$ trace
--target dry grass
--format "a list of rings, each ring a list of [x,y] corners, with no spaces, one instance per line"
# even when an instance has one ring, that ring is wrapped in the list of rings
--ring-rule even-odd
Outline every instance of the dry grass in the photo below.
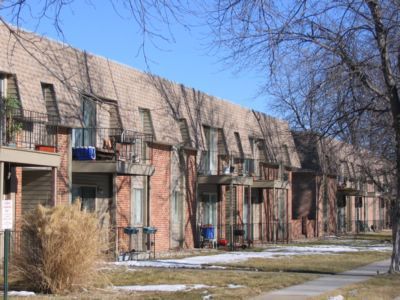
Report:
[[[346,288],[336,290],[332,292],[311,299],[315,299],[326,300],[329,296],[333,296],[342,295],[347,300],[363,299],[368,300],[383,300],[396,299],[400,294],[400,275],[391,275],[386,274],[382,275],[376,276],[364,282],[359,283],[347,286]]]
[[[14,276],[20,279],[20,285],[26,289],[48,293],[64,293],[76,290],[80,288],[92,286],[98,279],[96,268],[97,263],[102,259],[101,254],[106,245],[101,238],[101,230],[98,225],[98,219],[95,214],[85,213],[80,210],[80,203],[73,205],[48,208],[39,205],[32,213],[26,215],[22,227],[21,246],[13,256],[12,265],[15,271]]]
[[[390,257],[390,252],[357,252],[355,253],[346,253],[323,255],[313,255],[291,256],[292,257],[283,256],[279,258],[269,259],[261,259],[263,258],[251,259],[246,261],[228,265],[226,264],[223,266],[229,266],[233,268],[252,268],[260,271],[273,272],[293,272],[304,273],[327,274],[337,273],[362,266],[377,261],[383,260]]]
[[[75,299],[172,299],[200,299],[207,294],[212,294],[213,299],[245,299],[273,289],[277,289],[296,284],[315,278],[315,275],[305,274],[250,272],[226,270],[191,270],[181,269],[177,270],[161,269],[142,269],[137,271],[118,270],[106,273],[110,280],[116,285],[177,284],[205,284],[213,287],[208,289],[204,289],[185,292],[172,292],[168,293],[152,292],[121,292],[109,290],[92,290],[89,292],[77,294],[73,293],[66,296],[44,295],[35,297],[35,300],[48,299],[56,299],[60,300],[77,298]],[[232,289],[227,288],[228,284],[233,284],[242,285],[242,288]]]

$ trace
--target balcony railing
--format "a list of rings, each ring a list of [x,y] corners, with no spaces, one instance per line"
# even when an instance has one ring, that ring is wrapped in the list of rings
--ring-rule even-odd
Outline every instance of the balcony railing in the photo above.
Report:
[[[58,117],[43,113],[16,108],[11,109],[9,108],[0,107],[0,145],[7,146],[50,152],[57,152],[57,136],[58,128],[57,123]]]
[[[273,167],[264,159],[256,159],[242,158],[237,155],[221,155],[217,152],[203,151],[200,158],[199,175],[224,175],[247,176],[252,177],[257,180],[278,180],[287,181],[289,177],[287,172],[283,171],[280,171],[278,167]]]
[[[250,246],[254,243],[285,243],[290,241],[291,239],[290,233],[293,225],[289,222],[281,221],[269,221],[271,222],[239,223],[231,224],[224,223],[216,225],[206,224],[201,224],[198,231],[200,246],[205,245],[204,241],[208,240],[201,230],[202,226],[212,227],[213,234],[212,232],[213,239],[218,246],[230,246],[235,249],[244,246]]]
[[[146,164],[151,158],[151,149],[147,144],[153,141],[153,136],[148,134],[141,133],[130,130],[126,130],[119,128],[81,128],[73,130],[73,153],[76,153],[77,149],[93,147],[95,150],[95,155],[89,159],[102,160],[127,161],[134,163]],[[84,158],[74,155],[74,159],[80,160]]]
[[[348,233],[355,232],[353,233],[368,232],[375,232],[390,228],[390,224],[384,220],[383,219],[373,220],[355,220],[339,219],[337,223],[337,233],[340,234]]]

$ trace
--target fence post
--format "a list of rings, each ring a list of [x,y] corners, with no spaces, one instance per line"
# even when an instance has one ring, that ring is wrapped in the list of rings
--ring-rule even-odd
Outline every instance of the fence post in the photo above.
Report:
[[[3,299],[8,299],[8,262],[9,254],[10,234],[10,229],[5,229],[4,234],[4,261],[3,265],[4,271],[3,269],[4,283],[4,295]]]

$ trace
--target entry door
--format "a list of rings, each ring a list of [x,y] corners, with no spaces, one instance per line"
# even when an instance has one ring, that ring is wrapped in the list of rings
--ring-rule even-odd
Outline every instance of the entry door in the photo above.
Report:
[[[217,229],[217,194],[215,193],[211,193],[207,194],[203,194],[203,201],[202,203],[203,209],[202,224],[204,225],[209,224],[213,226],[214,228],[214,237],[216,237]]]
[[[282,241],[286,239],[287,237],[286,225],[287,223],[287,216],[286,207],[287,209],[286,202],[286,190],[280,189],[281,190],[277,190],[277,199],[278,203],[277,208],[278,223],[277,226],[277,239],[278,241]]]
[[[72,192],[72,203],[74,203],[79,200],[81,203],[81,209],[82,211],[91,212],[95,212],[96,208],[96,187],[92,186],[79,186],[73,185]]]
[[[174,191],[172,196],[171,203],[171,248],[182,248],[184,240],[183,237],[183,198],[181,193],[177,191]]]
[[[140,188],[135,188],[132,190],[131,203],[131,226],[135,227],[139,229],[146,225],[146,204],[144,192],[144,189]],[[131,237],[131,243],[130,248],[135,249],[139,251],[143,251],[146,247],[147,240],[146,235],[142,234],[142,229],[137,234]]]

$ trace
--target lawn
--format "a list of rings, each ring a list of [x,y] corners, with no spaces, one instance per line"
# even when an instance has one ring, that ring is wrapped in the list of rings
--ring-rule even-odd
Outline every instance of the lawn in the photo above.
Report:
[[[316,278],[321,275],[335,273],[358,267],[376,261],[387,259],[391,253],[380,251],[363,251],[340,253],[331,253],[290,256],[283,256],[279,249],[277,253],[282,256],[271,258],[251,258],[245,261],[228,263],[224,265],[228,269],[183,269],[115,267],[107,268],[101,271],[109,284],[115,286],[171,284],[184,284],[188,285],[201,284],[207,286],[200,289],[181,292],[124,292],[109,288],[102,288],[65,295],[38,295],[34,299],[117,299],[201,299],[208,295],[212,295],[213,299],[245,299],[272,290],[282,288]],[[399,295],[398,276],[380,276],[371,280],[372,291],[368,291],[370,285],[363,283],[331,294],[355,295],[355,300],[366,295],[389,295]],[[342,243],[356,245],[362,244],[364,248],[390,239],[390,235],[370,233],[369,234],[359,235],[350,238],[308,243],[304,243],[305,246],[316,246],[338,244]],[[317,299],[327,299],[326,294],[323,298]]]
[[[346,288],[336,290],[328,294],[325,294],[318,297],[312,298],[315,300],[326,300],[330,296],[336,296],[341,295],[347,300],[364,299],[368,300],[377,299],[381,300],[398,299],[395,297],[399,297],[400,293],[400,275],[391,275],[385,274],[376,276],[364,282],[347,286]]]
[[[290,272],[303,273],[326,274],[332,274],[341,272],[368,264],[377,261],[383,260],[390,257],[390,252],[351,252],[349,253],[319,255],[285,256],[272,259],[255,258],[243,262],[224,264],[222,266],[228,266],[231,268],[249,268],[265,272]]]

